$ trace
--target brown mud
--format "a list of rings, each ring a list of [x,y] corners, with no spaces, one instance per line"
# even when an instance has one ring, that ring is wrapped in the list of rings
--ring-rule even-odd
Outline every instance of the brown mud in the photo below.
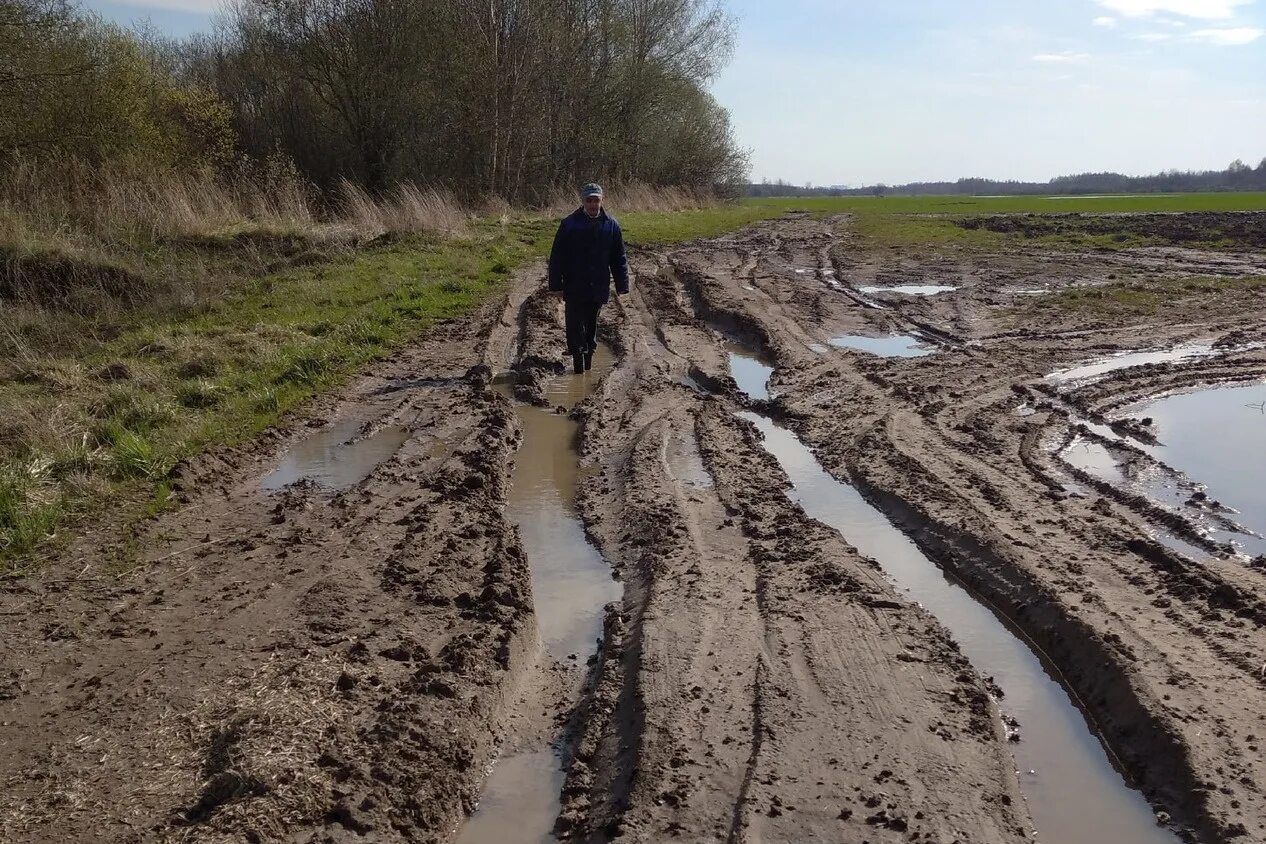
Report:
[[[1130,410],[1156,397],[1208,385],[1261,383],[1266,377],[1262,288],[1227,289],[1176,310],[1129,319],[1048,309],[1026,321],[1032,291],[1111,280],[1266,274],[1266,254],[1163,247],[1079,253],[1022,246],[999,252],[862,248],[846,220],[795,216],[661,254],[635,254],[633,292],[604,309],[601,331],[616,360],[576,409],[576,511],[590,540],[622,580],[623,600],[606,611],[592,665],[547,650],[530,554],[509,506],[523,425],[494,376],[511,372],[514,397],[546,409],[564,380],[559,303],[540,290],[540,268],[521,274],[504,300],[449,323],[285,427],[242,449],[211,454],[177,471],[182,507],[155,519],[134,548],[85,537],[63,561],[30,578],[0,584],[0,841],[454,841],[499,755],[533,773],[549,761],[516,752],[557,742],[566,762],[565,780],[542,812],[560,837],[581,841],[1031,841],[1023,773],[1017,777],[1007,705],[942,625],[842,536],[793,502],[789,478],[739,411],[757,410],[795,433],[829,474],[855,488],[1039,651],[1161,821],[1190,841],[1266,840],[1261,743],[1266,734],[1266,572],[1205,538],[1199,517],[1105,482],[1074,495],[1077,478],[1060,450],[1080,432],[1104,431],[1143,450],[1149,430]],[[1117,370],[1086,381],[1054,382],[1049,373],[1119,352],[1165,349],[1205,343],[1218,353]],[[368,441],[352,474],[277,480],[307,439],[324,434],[337,449]],[[915,336],[932,354],[890,358],[832,344],[833,338]],[[742,395],[730,367],[735,349],[752,350],[772,372],[768,397]],[[954,286],[931,297],[861,292],[861,287]],[[1198,560],[1158,541],[1160,529],[1207,552]]]
[[[1229,244],[1257,249],[1266,248],[1266,212],[1187,212],[1183,213],[1131,214],[1050,214],[1010,215],[966,218],[957,223],[964,228],[1021,234],[1026,237],[1078,234],[1109,236],[1124,242],[1136,237],[1178,245],[1206,243]]]

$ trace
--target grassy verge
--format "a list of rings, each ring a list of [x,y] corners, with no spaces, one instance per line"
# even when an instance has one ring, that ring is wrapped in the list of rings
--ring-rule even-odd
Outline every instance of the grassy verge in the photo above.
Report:
[[[22,314],[34,333],[81,332],[76,343],[46,342],[36,354],[31,341],[10,343],[0,365],[0,403],[7,411],[0,423],[0,574],[26,571],[55,549],[58,530],[70,535],[89,513],[119,520],[121,530],[138,517],[162,511],[170,498],[165,479],[174,463],[211,446],[242,443],[309,398],[344,381],[352,372],[416,337],[437,321],[465,313],[502,290],[515,268],[546,255],[557,223],[551,219],[523,219],[511,222],[486,220],[473,222],[461,237],[414,237],[227,284],[220,296],[183,310],[166,305],[159,311],[121,309],[93,319],[74,312],[42,308]],[[634,212],[619,215],[629,243],[646,246],[712,236],[782,213],[779,209],[730,206],[675,212]]]

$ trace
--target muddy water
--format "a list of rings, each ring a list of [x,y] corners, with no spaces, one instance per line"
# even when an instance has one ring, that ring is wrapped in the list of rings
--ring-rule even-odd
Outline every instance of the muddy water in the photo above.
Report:
[[[1210,540],[1232,544],[1239,551],[1254,557],[1266,553],[1266,490],[1258,481],[1266,472],[1266,385],[1212,388],[1168,396],[1133,408],[1131,416],[1152,418],[1159,444],[1135,443],[1153,459],[1124,460],[1121,455],[1097,442],[1078,437],[1058,454],[1065,462],[1121,489],[1127,489],[1183,515],[1202,528]],[[1160,530],[1156,537],[1168,546],[1196,559],[1206,559],[1209,555]],[[1112,442],[1120,438],[1104,426],[1087,425]]]
[[[260,481],[264,490],[278,490],[302,480],[311,480],[325,488],[336,491],[351,487],[365,478],[381,463],[395,454],[409,437],[409,430],[400,426],[389,426],[363,438],[356,438],[363,424],[355,420],[343,420],[330,427],[321,430],[297,444],[285,455],[280,466]]]
[[[904,295],[929,296],[955,291],[958,287],[943,285],[898,285],[893,287],[873,286],[863,286],[858,288],[859,292],[870,294],[877,294],[888,293]]]
[[[885,337],[875,337],[860,335],[844,335],[833,338],[829,341],[832,346],[857,350],[885,357],[918,357],[932,354],[936,349],[928,347],[921,338],[907,335],[897,335]]]
[[[587,395],[613,364],[609,352],[602,346],[595,358],[593,371],[581,376],[566,374],[554,380],[547,395],[551,408],[516,404],[524,439],[516,455],[506,515],[519,527],[532,572],[534,602],[542,640],[551,656],[563,660],[575,655],[584,664],[602,630],[603,606],[621,597],[621,587],[612,577],[610,568],[588,540],[576,507],[576,491],[581,472],[576,447],[577,424],[564,413],[555,412],[559,405],[569,410]]]
[[[757,359],[744,347],[734,342],[729,342],[725,344],[732,376],[738,384],[740,390],[753,399],[766,400],[771,398],[768,384],[774,370],[770,362]]]
[[[1021,742],[1011,747],[1039,840],[1048,844],[1084,844],[1091,841],[1124,844],[1176,844],[1178,838],[1156,824],[1152,811],[1140,793],[1127,787],[1083,715],[1029,647],[984,605],[923,555],[913,543],[852,487],[832,479],[795,435],[760,414],[740,413],[763,433],[765,448],[779,460],[794,486],[789,494],[809,515],[834,528],[860,552],[878,561],[896,586],[929,611],[946,627],[978,670],[993,677],[1004,692],[1004,712],[1020,721]]]
[[[559,795],[566,779],[558,756],[551,748],[507,756],[499,760],[481,796],[478,810],[469,817],[456,839],[456,844],[502,844],[506,842],[523,842],[527,844],[545,844],[558,841],[551,831],[560,809]]]
[[[531,568],[534,605],[542,641],[550,657],[581,668],[595,649],[602,627],[604,605],[620,599],[622,590],[605,561],[587,539],[576,506],[576,493],[581,474],[576,446],[577,424],[564,413],[555,412],[558,406],[570,409],[587,396],[614,364],[608,348],[599,347],[592,371],[580,376],[568,374],[555,378],[546,394],[552,407],[544,408],[515,403],[524,438],[516,456],[506,514],[518,526]],[[555,842],[552,829],[559,810],[559,794],[565,779],[558,750],[540,746],[502,756],[497,762],[483,790],[478,807],[463,826],[457,838],[458,844],[500,844],[504,842]],[[503,385],[504,394],[510,396],[510,387]]]
[[[1066,463],[1118,488],[1136,490],[1163,503],[1169,503],[1174,509],[1183,510],[1184,499],[1191,495],[1191,490],[1182,491],[1165,474],[1155,470],[1140,469],[1137,463],[1122,461],[1100,442],[1078,436],[1058,454]],[[1198,561],[1208,560],[1211,554],[1165,530],[1147,525],[1147,529],[1154,539],[1171,549]],[[1185,514],[1200,526],[1205,521],[1189,511]],[[1208,531],[1214,539],[1225,540]],[[1144,484],[1144,478],[1152,479]]]
[[[1169,362],[1178,362],[1213,354],[1212,346],[1205,344],[1189,344],[1176,347],[1172,349],[1118,354],[1069,368],[1053,372],[1047,376],[1047,380],[1058,382],[1069,382],[1094,378],[1129,367]]]
[[[1252,386],[1222,387],[1169,396],[1135,409],[1133,416],[1152,416],[1159,445],[1144,448],[1156,459],[1182,472],[1189,478],[1205,485],[1207,497],[1235,510],[1231,518],[1255,533],[1266,535],[1266,414],[1266,383]],[[1266,554],[1266,539],[1241,533],[1214,536],[1218,540],[1229,539],[1249,555]],[[1158,498],[1174,492],[1165,486],[1163,479],[1157,479],[1149,486],[1148,493]]]

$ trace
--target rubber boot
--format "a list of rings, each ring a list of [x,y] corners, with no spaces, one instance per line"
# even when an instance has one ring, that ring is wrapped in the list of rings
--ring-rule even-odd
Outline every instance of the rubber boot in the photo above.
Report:
[[[582,374],[586,368],[586,355],[578,353],[572,356],[573,360],[574,374]]]
[[[584,353],[583,360],[583,369],[588,372],[591,369],[593,356],[593,351],[588,351]]]

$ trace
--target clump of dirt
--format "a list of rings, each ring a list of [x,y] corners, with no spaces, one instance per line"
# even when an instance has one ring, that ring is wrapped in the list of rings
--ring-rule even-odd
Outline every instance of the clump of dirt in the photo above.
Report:
[[[105,297],[126,301],[137,300],[151,287],[145,278],[119,265],[72,256],[57,251],[29,252],[0,245],[0,301],[29,303],[45,307],[58,307],[77,313],[88,313]]]
[[[1266,212],[1195,212],[1171,214],[1105,214],[1009,215],[969,217],[955,221],[958,226],[970,230],[984,230],[1033,238],[1039,237],[1077,235],[1108,236],[1123,242],[1141,241],[1152,244],[1183,245],[1211,244],[1261,248],[1266,246]]]
[[[173,241],[174,246],[188,248],[220,260],[227,260],[229,267],[241,271],[255,271],[276,272],[287,268],[306,266],[327,261],[336,253],[357,246],[365,247],[372,244],[359,242],[354,237],[318,239],[297,231],[281,232],[262,230],[249,230],[237,232],[189,236]]]

